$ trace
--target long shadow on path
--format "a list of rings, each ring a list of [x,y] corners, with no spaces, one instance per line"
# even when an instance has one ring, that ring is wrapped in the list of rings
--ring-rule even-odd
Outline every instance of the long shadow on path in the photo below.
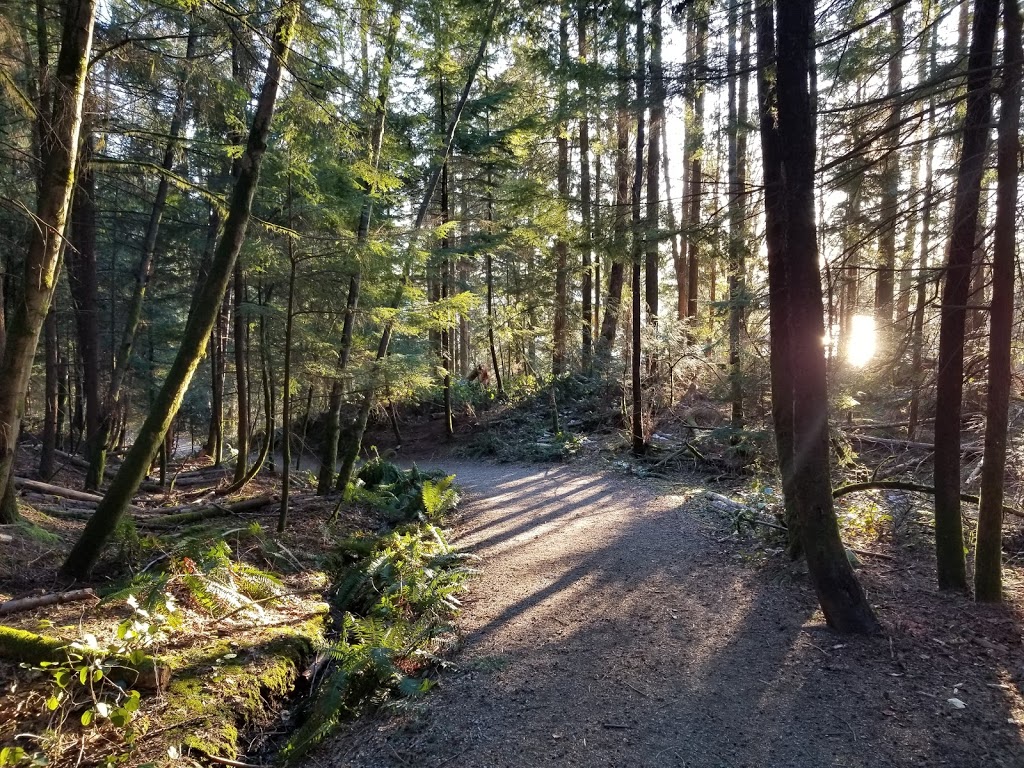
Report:
[[[471,495],[459,532],[459,544],[483,557],[483,571],[464,615],[465,645],[453,672],[443,675],[422,716],[359,726],[333,744],[331,766],[688,766],[692,767],[972,765],[956,757],[964,738],[955,720],[939,718],[917,696],[928,670],[923,662],[908,676],[906,664],[897,665],[886,639],[842,639],[823,628],[806,585],[774,585],[724,552],[711,528],[673,498],[654,496],[621,479],[558,467],[543,469],[470,465],[454,468]]]

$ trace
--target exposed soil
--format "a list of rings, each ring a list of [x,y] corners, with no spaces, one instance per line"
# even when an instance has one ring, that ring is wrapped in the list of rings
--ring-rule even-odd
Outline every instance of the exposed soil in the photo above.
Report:
[[[651,488],[641,480],[569,466],[527,467],[445,463],[468,492],[455,541],[481,557],[481,573],[462,617],[465,644],[418,710],[405,714],[384,714],[352,724],[305,763],[309,766],[381,768],[387,766],[670,766],[739,768],[743,766],[1024,766],[1024,667],[1020,615],[1024,585],[1012,571],[1008,606],[979,607],[963,596],[935,593],[928,556],[893,548],[888,559],[866,557],[860,576],[886,628],[885,636],[867,639],[838,636],[825,627],[804,572],[729,532],[728,521],[705,507],[691,488]]]

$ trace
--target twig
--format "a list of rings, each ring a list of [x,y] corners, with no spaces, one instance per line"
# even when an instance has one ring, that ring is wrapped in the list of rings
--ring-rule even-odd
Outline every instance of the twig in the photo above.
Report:
[[[203,752],[204,756],[210,761],[235,768],[269,768],[267,765],[249,763],[222,757]]]
[[[623,684],[628,687],[632,690],[642,695],[642,696],[649,697],[649,694],[645,692],[634,686],[627,681],[623,681]]]

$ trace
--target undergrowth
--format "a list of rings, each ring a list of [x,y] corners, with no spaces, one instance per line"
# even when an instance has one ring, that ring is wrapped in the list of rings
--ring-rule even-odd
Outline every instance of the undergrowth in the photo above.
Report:
[[[415,469],[405,472],[386,462],[378,460],[366,464],[358,476],[365,484],[354,491],[400,525],[384,534],[351,537],[339,543],[327,562],[335,581],[329,599],[340,617],[336,621],[337,640],[320,650],[323,662],[303,723],[291,736],[281,752],[286,763],[293,763],[328,736],[342,721],[373,708],[406,706],[409,700],[433,686],[429,674],[456,643],[456,632],[449,622],[461,606],[459,598],[474,570],[466,565],[471,556],[453,550],[437,524],[458,503],[458,495],[451,486],[453,477],[428,478]]]

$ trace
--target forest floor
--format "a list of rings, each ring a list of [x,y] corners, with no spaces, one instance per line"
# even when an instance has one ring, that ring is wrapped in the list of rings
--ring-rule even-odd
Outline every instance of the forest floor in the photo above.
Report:
[[[686,425],[720,423],[713,407],[694,401],[662,418],[650,457],[631,459],[602,397],[565,411],[555,431],[544,392],[530,404],[459,413],[457,438],[449,440],[433,406],[404,414],[400,441],[381,423],[366,438],[386,455],[401,441],[397,460],[455,474],[465,500],[450,520],[453,545],[480,558],[456,623],[460,647],[438,670],[406,658],[409,674],[428,674],[436,686],[421,698],[390,700],[385,710],[343,723],[340,732],[297,763],[307,768],[440,768],[444,766],[675,766],[727,768],[746,766],[1022,766],[1024,759],[1024,528],[1016,517],[1006,520],[1006,603],[995,608],[935,590],[931,500],[900,491],[873,491],[844,497],[836,504],[845,542],[859,553],[858,575],[884,627],[882,637],[854,638],[833,634],[824,624],[803,563],[790,563],[774,525],[779,501],[759,434],[741,451],[719,432]],[[131,611],[108,594],[131,578],[178,594],[181,623],[156,644],[173,677],[144,694],[130,757],[118,729],[76,727],[86,702],[47,713],[48,674],[0,661],[0,747],[45,738],[52,765],[97,765],[103,753],[154,766],[223,764],[223,758],[264,767],[303,722],[324,642],[336,637],[341,608],[333,603],[332,553],[353,533],[387,531],[388,523],[372,505],[344,504],[337,524],[327,523],[338,498],[312,496],[309,453],[294,481],[290,526],[284,537],[272,534],[280,477],[267,471],[230,503],[262,495],[262,507],[169,528],[160,525],[173,506],[207,504],[228,475],[189,461],[172,492],[152,488],[136,497],[136,531],[119,534],[90,583],[106,600],[51,606],[2,618],[8,627],[73,639],[96,635],[105,646]],[[64,589],[55,571],[89,513],[80,502],[22,491],[27,524],[0,530],[0,601]],[[279,578],[274,602],[207,606],[184,582],[218,563],[220,541],[241,569],[259,568]],[[927,453],[895,441],[861,438],[853,464],[838,471],[836,481],[927,464]],[[81,489],[81,470],[67,463],[51,483]],[[32,476],[36,456],[26,449],[19,474]]]
[[[840,636],[825,628],[804,568],[730,529],[729,520],[704,501],[701,477],[661,485],[579,466],[496,465],[443,461],[468,494],[456,527],[455,544],[483,558],[461,619],[464,644],[421,705],[408,714],[382,714],[353,722],[303,763],[310,768],[381,768],[461,766],[670,766],[738,768],[745,766],[1021,766],[1024,762],[1024,664],[1021,625],[1024,585],[1019,571],[1009,570],[1008,603],[1001,607],[979,606],[963,596],[936,592],[928,551],[903,541],[877,541],[858,572],[886,631],[875,639]]]

